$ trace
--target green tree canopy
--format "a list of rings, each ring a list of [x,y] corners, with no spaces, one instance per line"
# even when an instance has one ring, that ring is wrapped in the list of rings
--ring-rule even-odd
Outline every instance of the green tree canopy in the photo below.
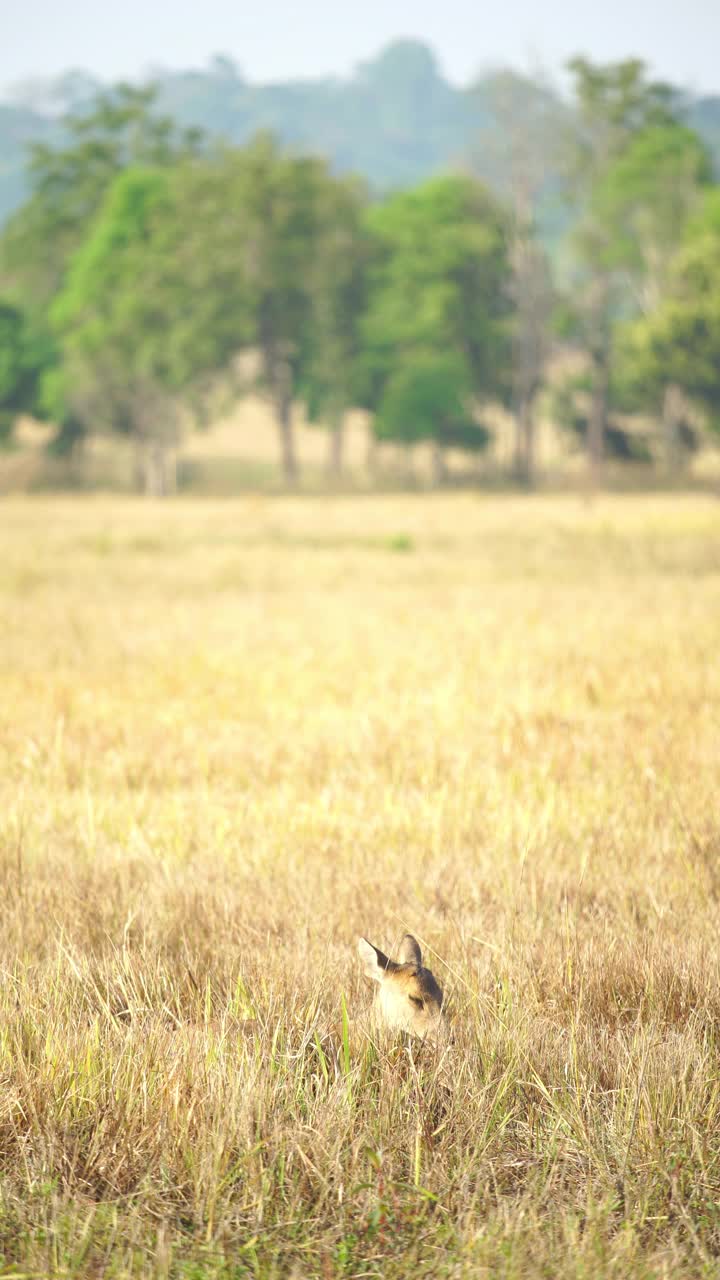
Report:
[[[652,401],[657,401],[666,387],[674,383],[704,409],[710,426],[720,431],[720,191],[714,189],[707,197],[703,207],[688,225],[682,246],[672,264],[664,298],[653,312],[624,331],[621,339],[626,377]]]
[[[703,187],[710,183],[712,175],[709,156],[699,137],[684,125],[672,121],[647,128],[632,137],[624,150],[600,178],[592,194],[592,214],[606,229],[604,260],[608,267],[626,271],[634,283],[634,303],[644,309],[659,298],[669,261],[680,240],[686,222],[699,200]]]
[[[62,365],[44,382],[46,408],[62,423],[70,416],[83,420],[89,429],[109,429],[125,433],[153,447],[155,472],[163,449],[177,437],[181,400],[188,400],[199,378],[215,372],[241,344],[244,336],[224,253],[218,274],[216,233],[226,204],[218,202],[217,177],[198,160],[176,170],[131,168],[120,174],[108,190],[89,235],[70,263],[65,283],[52,308],[51,318],[63,355]],[[163,481],[145,479],[149,487],[163,487]]]
[[[371,211],[369,225],[377,244],[377,258],[371,274],[369,303],[363,326],[365,348],[363,398],[368,407],[377,409],[395,369],[413,356],[442,351],[464,366],[466,383],[476,395],[486,397],[506,394],[509,383],[509,310],[507,243],[507,220],[503,210],[485,188],[467,177],[450,177],[434,180],[414,190],[396,196]]]
[[[367,299],[368,273],[374,246],[365,221],[366,193],[363,185],[353,178],[324,183],[319,210],[319,227],[309,277],[310,316],[303,343],[298,385],[311,419],[329,427],[331,435],[330,469],[337,474],[341,470],[345,413],[355,402],[362,347],[361,325]]]
[[[88,110],[68,116],[61,122],[65,143],[55,147],[42,142],[30,148],[29,177],[31,197],[11,218],[0,241],[0,268],[8,286],[21,290],[33,305],[44,306],[61,286],[68,263],[83,241],[107,191],[119,173],[130,167],[156,167],[175,163],[179,157],[195,152],[201,140],[197,130],[178,130],[170,119],[155,112],[156,91],[152,86],[138,87],[122,84],[99,96]]]
[[[486,429],[475,422],[472,413],[472,387],[466,364],[458,354],[426,352],[408,356],[390,377],[384,391],[377,415],[376,431],[379,439],[413,444],[424,441],[435,441],[442,446],[479,451],[487,446],[489,435]]]
[[[566,182],[579,219],[571,234],[573,261],[570,288],[574,335],[586,348],[591,362],[591,400],[587,439],[591,468],[597,473],[604,450],[610,390],[613,380],[613,330],[618,319],[657,298],[667,265],[678,242],[698,184],[708,179],[707,161],[700,143],[676,119],[676,96],[668,86],[649,79],[644,64],[635,58],[603,67],[578,57],[569,64],[575,80],[576,121],[566,160]]]
[[[240,268],[252,333],[251,341],[260,355],[260,382],[269,397],[278,427],[284,476],[289,483],[296,481],[298,471],[293,426],[293,401],[300,390],[303,368],[311,341],[314,284],[321,241],[328,236],[328,207],[333,181],[323,160],[282,150],[271,135],[261,133],[247,148],[225,154],[226,192],[225,201],[237,221],[235,244],[230,249],[227,266],[231,273]]]
[[[6,441],[10,436],[15,419],[22,413],[38,413],[40,384],[44,371],[51,367],[55,359],[55,349],[49,334],[36,328],[18,307],[6,301],[0,301],[0,441]]]
[[[222,371],[242,348],[253,348],[260,357],[260,382],[271,398],[279,426],[286,478],[293,479],[296,471],[292,425],[292,403],[310,350],[315,349],[316,390],[320,384],[318,342],[314,338],[316,320],[326,302],[330,312],[319,328],[331,346],[321,359],[333,356],[332,375],[326,373],[323,391],[348,397],[348,348],[354,323],[349,308],[357,271],[345,256],[349,239],[359,228],[360,214],[352,188],[331,178],[322,162],[282,152],[270,137],[261,136],[245,150],[225,149],[211,155],[181,159],[174,167],[130,168],[116,178],[106,194],[88,236],[70,262],[62,290],[52,309],[53,321],[63,341],[64,368],[48,385],[48,394],[74,412],[145,439],[197,395],[203,381]]]

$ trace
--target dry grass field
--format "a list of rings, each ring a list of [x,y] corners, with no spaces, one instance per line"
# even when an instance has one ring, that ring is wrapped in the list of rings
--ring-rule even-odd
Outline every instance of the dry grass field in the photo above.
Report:
[[[4,500],[0,585],[0,1274],[27,1277],[320,1278],[720,1276],[720,504],[704,498],[493,498],[471,496],[143,502],[110,498]],[[365,1022],[372,995],[355,954],[358,933],[393,952],[406,928],[417,934],[448,996],[455,1038],[442,1052],[368,1039]]]

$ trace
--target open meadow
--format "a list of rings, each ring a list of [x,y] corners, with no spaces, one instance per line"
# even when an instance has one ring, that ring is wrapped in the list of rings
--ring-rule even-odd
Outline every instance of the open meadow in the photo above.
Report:
[[[0,580],[0,1275],[231,1280],[278,1277],[711,1277],[720,1272],[720,503],[708,497],[493,497],[469,495],[143,501],[102,497],[3,500]],[[393,955],[405,930],[416,933],[447,995],[454,1040],[442,1051],[368,1039],[365,1020],[373,995],[356,955],[360,933]]]

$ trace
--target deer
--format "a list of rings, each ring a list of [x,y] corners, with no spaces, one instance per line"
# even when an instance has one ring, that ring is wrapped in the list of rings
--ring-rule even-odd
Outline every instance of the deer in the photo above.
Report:
[[[419,1040],[437,1043],[445,1038],[447,1029],[443,1005],[443,992],[431,971],[423,966],[421,949],[415,937],[406,933],[400,945],[398,961],[394,961],[363,937],[358,939],[358,949],[365,975],[379,985],[375,1007],[375,1022],[389,1030],[405,1032]]]

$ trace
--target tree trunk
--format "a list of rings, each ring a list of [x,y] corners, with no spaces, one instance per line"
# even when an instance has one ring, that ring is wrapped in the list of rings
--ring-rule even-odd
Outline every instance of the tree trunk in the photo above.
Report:
[[[82,479],[86,454],[86,441],[84,435],[80,435],[71,442],[68,458],[68,469],[71,481],[75,485],[79,485]]]
[[[133,468],[133,482],[135,491],[139,493],[146,493],[147,483],[146,443],[141,439],[136,441]]]
[[[600,482],[605,451],[605,433],[607,417],[607,408],[609,377],[606,361],[596,363],[588,425],[587,444],[591,484],[595,486]]]
[[[432,468],[433,486],[437,488],[442,486],[447,477],[447,471],[442,444],[437,440],[432,441]]]
[[[145,441],[139,443],[136,458],[135,474],[138,489],[148,497],[162,497],[175,492],[176,486],[176,461],[174,452],[170,451],[162,441]]]
[[[298,468],[295,450],[295,446],[292,413],[292,400],[290,395],[284,392],[279,399],[277,410],[277,415],[281,441],[281,452],[283,476],[288,485],[295,486],[298,479]]]
[[[177,477],[178,473],[177,460],[177,450],[174,448],[170,448],[165,452],[164,467],[164,490],[166,495],[175,495],[177,492]]]
[[[344,440],[344,416],[341,412],[332,422],[330,433],[330,449],[328,463],[328,469],[331,476],[337,479],[341,477],[343,466]]]
[[[161,448],[155,441],[148,446],[146,468],[146,495],[154,497],[163,496],[163,464]]]
[[[525,420],[524,424],[525,442],[525,476],[528,486],[533,486],[535,478],[535,429],[534,406],[532,400],[528,398],[525,408]]]
[[[378,458],[378,441],[371,424],[367,425],[367,435],[366,458],[365,463],[367,471],[372,475],[376,473]]]
[[[298,479],[298,467],[295,449],[293,414],[292,375],[290,366],[286,359],[275,356],[270,360],[271,384],[274,390],[275,408],[280,437],[282,472],[286,484],[294,487]]]
[[[515,472],[517,480],[524,485],[531,486],[534,478],[534,446],[535,426],[532,401],[530,396],[523,396],[518,405],[516,413],[516,431]]]
[[[682,467],[682,451],[680,445],[678,428],[682,417],[682,393],[676,384],[669,384],[664,390],[662,409],[662,433],[665,458],[665,467],[668,475],[671,476]]]

